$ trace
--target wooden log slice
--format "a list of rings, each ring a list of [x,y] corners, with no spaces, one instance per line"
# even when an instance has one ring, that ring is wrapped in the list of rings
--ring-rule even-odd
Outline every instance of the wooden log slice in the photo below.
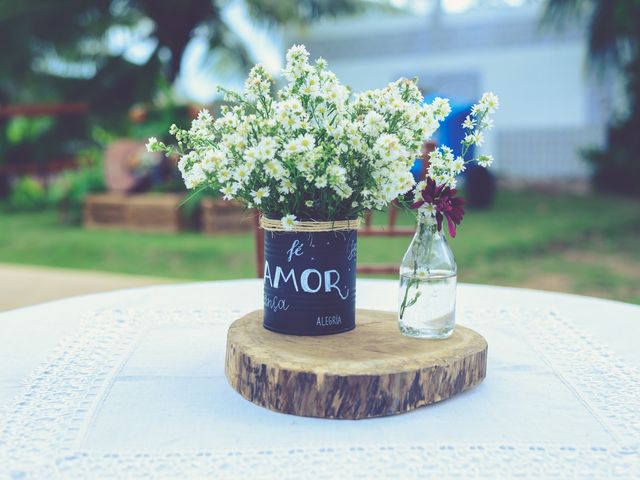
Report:
[[[456,327],[451,337],[445,340],[423,340],[406,337],[399,332],[395,313],[369,310],[357,310],[356,330],[336,335],[308,337],[284,335],[265,330],[262,325],[262,310],[251,313],[235,321],[228,331],[225,370],[228,381],[247,400],[274,411],[303,416],[345,419],[358,419],[399,414],[448,398],[480,383],[486,375],[487,344],[484,338],[473,330],[460,326]]]

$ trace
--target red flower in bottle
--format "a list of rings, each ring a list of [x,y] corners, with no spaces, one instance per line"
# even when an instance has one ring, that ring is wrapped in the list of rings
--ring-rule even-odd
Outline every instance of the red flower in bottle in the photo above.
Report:
[[[436,210],[437,231],[441,231],[442,227],[443,218],[447,219],[449,233],[451,237],[455,237],[456,233],[456,226],[460,224],[464,215],[464,199],[461,197],[456,197],[457,191],[446,186],[442,185],[437,186],[435,182],[432,178],[427,178],[427,182],[426,186],[421,193],[422,199],[411,205],[411,209],[416,209],[426,204],[430,204],[434,206]]]

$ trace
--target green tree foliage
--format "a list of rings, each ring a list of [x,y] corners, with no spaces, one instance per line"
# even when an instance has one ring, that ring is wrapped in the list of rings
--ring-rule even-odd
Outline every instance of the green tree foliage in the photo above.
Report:
[[[3,54],[0,58],[0,104],[54,100],[88,101],[92,112],[104,116],[126,109],[135,103],[153,99],[161,89],[172,84],[180,72],[184,53],[190,41],[195,37],[205,38],[209,43],[211,53],[225,53],[234,59],[239,67],[245,67],[252,61],[245,43],[228,24],[222,13],[229,0],[50,0],[0,0],[0,42],[3,46]],[[293,22],[309,22],[324,16],[334,16],[359,10],[365,3],[361,0],[247,0],[245,4],[250,15],[260,22],[274,24]],[[134,32],[138,39],[156,45],[146,62],[139,64],[128,61],[123,54],[110,48],[107,37],[117,29]]]
[[[624,77],[626,85],[626,93],[628,108],[610,121],[605,148],[588,151],[586,157],[595,166],[594,179],[596,186],[604,189],[623,193],[640,194],[640,133],[640,63],[640,0],[547,0],[545,14],[545,19],[550,22],[570,22],[579,17],[588,18],[590,64],[593,69],[600,71],[611,69]]]
[[[156,126],[154,133],[167,130],[171,120],[185,114],[172,100],[172,86],[180,74],[187,45],[196,37],[207,40],[209,47],[208,65],[215,64],[211,59],[223,59],[227,67],[245,71],[252,62],[250,45],[230,26],[223,12],[234,0],[0,0],[0,106],[55,102],[82,102],[88,104],[89,116],[56,116],[55,121],[39,118],[0,118],[0,196],[7,191],[7,177],[3,175],[2,164],[46,163],[50,159],[75,155],[77,151],[95,146],[95,127],[111,136],[136,135],[140,129],[131,125],[126,114],[135,104],[149,104],[160,98],[169,115],[151,111],[145,122],[161,122],[163,118],[169,123]],[[307,23],[320,18],[356,12],[374,0],[245,0],[244,4],[250,16],[257,22],[269,25],[281,25],[285,23]],[[151,44],[151,54],[139,64],[128,60],[124,48],[114,48],[113,32],[135,37],[136,41]]]
[[[8,203],[9,208],[14,211],[29,211],[38,210],[44,208],[46,204],[46,193],[38,180],[31,177],[25,176],[18,181],[14,187],[9,198]]]

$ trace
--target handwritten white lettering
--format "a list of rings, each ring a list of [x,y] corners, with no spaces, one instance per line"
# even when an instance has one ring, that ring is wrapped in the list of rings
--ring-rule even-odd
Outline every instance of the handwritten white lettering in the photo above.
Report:
[[[275,279],[272,286],[279,289],[280,279],[281,277],[285,283],[291,279],[292,279],[294,287],[297,293],[299,291],[297,283],[295,276],[295,270],[293,269],[289,270],[289,272],[285,277],[283,270],[280,266],[276,266],[275,275]]]
[[[269,280],[269,284],[272,288],[273,286],[273,282],[272,280],[268,261],[265,260],[264,279],[266,284],[266,280],[268,279]]]
[[[348,262],[349,261],[356,259],[357,253],[357,244],[355,240],[351,240],[351,242],[349,246],[349,252],[347,258]]]
[[[297,239],[295,239],[287,252],[288,258],[288,262],[291,262],[293,256],[302,256],[303,254],[303,249],[302,251],[303,244]]]
[[[285,311],[289,309],[290,306],[285,299],[281,299],[277,296],[271,296],[265,293],[264,296],[264,306],[274,312],[281,310]]]
[[[324,327],[336,325],[341,325],[342,321],[340,315],[328,315],[324,316],[317,316],[316,326]]]
[[[325,292],[329,292],[333,289],[337,290],[338,294],[341,298],[343,300],[347,299],[349,295],[349,291],[347,288],[345,293],[343,294],[337,284],[340,280],[340,273],[336,270],[329,270],[324,272]],[[331,274],[335,274],[336,276],[334,283],[331,281]]]
[[[322,277],[321,273],[317,270],[313,269],[306,269],[302,274],[300,280],[303,291],[309,293],[317,293],[321,289],[322,285]],[[311,274],[317,275],[318,283],[317,288],[312,289],[309,284],[309,278]]]

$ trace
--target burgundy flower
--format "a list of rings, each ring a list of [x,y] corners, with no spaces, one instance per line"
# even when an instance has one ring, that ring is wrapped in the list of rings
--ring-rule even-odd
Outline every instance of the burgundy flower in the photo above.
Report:
[[[464,199],[460,197],[456,197],[457,190],[441,185],[437,186],[433,179],[427,177],[427,184],[422,193],[422,199],[411,205],[411,208],[416,209],[427,203],[433,205],[436,209],[436,218],[438,231],[441,231],[442,227],[443,218],[447,219],[449,233],[451,237],[455,237],[456,233],[456,226],[460,224],[464,215]]]

